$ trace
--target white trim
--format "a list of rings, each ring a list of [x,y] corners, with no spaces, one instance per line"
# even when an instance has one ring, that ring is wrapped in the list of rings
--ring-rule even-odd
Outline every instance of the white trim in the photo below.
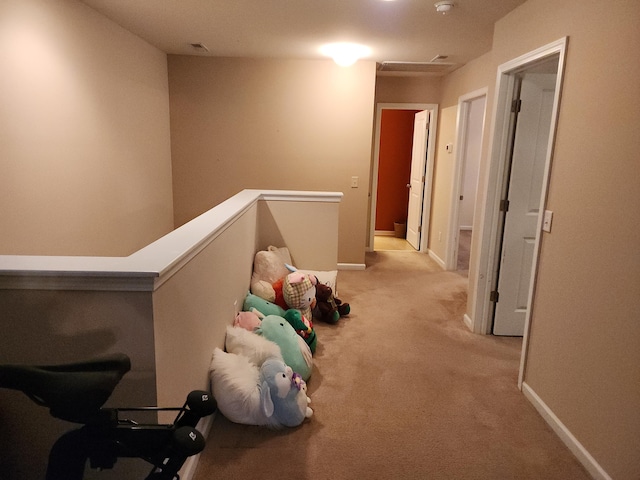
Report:
[[[601,480],[613,480],[587,450],[560,420],[549,407],[525,381],[522,385],[522,390],[525,396],[555,433],[576,457],[594,479]]]
[[[180,478],[182,480],[192,480],[195,475],[200,457],[201,453],[187,458],[179,472]],[[218,411],[211,415],[200,419],[196,427],[197,430],[207,439]]]
[[[340,270],[365,270],[366,268],[366,264],[345,263],[338,263],[337,265],[337,269]]]
[[[94,290],[105,291],[153,291],[170,278],[254,205],[259,201],[320,202],[339,203],[344,195],[340,192],[320,192],[261,190],[244,190],[239,193],[127,257],[47,256],[0,255],[0,289]]]
[[[459,207],[460,203],[459,199],[461,187],[463,167],[465,160],[465,156],[467,141],[468,113],[471,100],[472,101],[483,97],[488,98],[488,87],[483,87],[459,97],[456,123],[455,158],[454,174],[452,178],[451,197],[451,207],[449,219],[449,229],[445,255],[445,269],[450,270],[456,270],[457,266]],[[482,123],[482,131],[484,132],[487,108],[485,101],[485,105]],[[474,217],[478,209],[477,204],[478,190],[476,187],[476,198],[474,210]],[[471,231],[472,227],[463,227]]]
[[[473,320],[465,313],[463,317],[463,322],[469,329],[469,330],[473,331]]]
[[[369,240],[368,251],[374,251],[375,220],[377,201],[379,158],[381,121],[382,110],[428,110],[430,113],[430,122],[427,151],[427,168],[425,186],[425,190],[423,195],[422,220],[422,228],[419,251],[426,251],[428,240],[428,229],[430,218],[431,195],[433,179],[433,170],[435,158],[435,150],[438,112],[439,104],[412,103],[378,103],[376,106],[376,112],[374,136],[374,153],[372,161],[372,166],[369,231]]]
[[[445,268],[445,263],[433,250],[429,249],[427,251],[429,257],[435,261],[444,271]]]

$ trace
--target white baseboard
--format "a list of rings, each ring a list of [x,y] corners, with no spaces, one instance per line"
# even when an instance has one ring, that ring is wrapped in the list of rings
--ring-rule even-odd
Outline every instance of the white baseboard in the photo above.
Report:
[[[367,265],[363,264],[343,263],[342,263],[338,263],[337,265],[337,269],[340,270],[365,270]]]
[[[465,313],[463,317],[463,320],[464,324],[468,327],[471,332],[473,332],[473,320]]]
[[[195,475],[200,454],[198,454],[187,458],[179,472],[180,478],[182,480],[192,480]],[[209,416],[200,419],[196,428],[206,439],[208,436],[217,412]]]
[[[577,439],[527,383],[523,381],[522,386],[522,390],[525,396],[532,404],[547,423],[587,470],[592,477],[597,480],[613,480]]]
[[[427,253],[428,253],[429,257],[433,259],[439,265],[444,269],[445,269],[445,262],[431,250],[429,249]]]
[[[375,230],[374,233],[374,235],[379,236],[395,236],[395,230],[390,231],[380,230]]]

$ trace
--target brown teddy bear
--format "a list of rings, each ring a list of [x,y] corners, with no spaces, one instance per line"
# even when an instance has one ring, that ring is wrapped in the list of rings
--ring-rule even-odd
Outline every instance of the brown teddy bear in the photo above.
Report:
[[[327,285],[321,284],[319,281],[316,285],[316,305],[313,311],[313,317],[327,323],[334,324],[338,322],[339,318],[349,315],[350,311],[350,306],[348,303],[344,303],[339,299],[334,297],[332,288]]]

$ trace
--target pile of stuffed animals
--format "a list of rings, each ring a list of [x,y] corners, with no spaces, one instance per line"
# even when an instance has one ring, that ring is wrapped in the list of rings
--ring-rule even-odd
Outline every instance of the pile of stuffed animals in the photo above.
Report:
[[[242,311],[237,314],[233,325],[226,328],[225,351],[215,348],[211,365],[211,376],[213,393],[221,413],[232,422],[276,428],[297,426],[313,415],[306,386],[312,371],[312,357],[317,345],[317,336],[313,326],[314,319],[334,324],[350,313],[350,305],[334,297],[332,287],[317,278],[324,272],[304,272],[292,266],[287,248],[270,247],[265,251],[256,252],[250,290],[245,299]]]

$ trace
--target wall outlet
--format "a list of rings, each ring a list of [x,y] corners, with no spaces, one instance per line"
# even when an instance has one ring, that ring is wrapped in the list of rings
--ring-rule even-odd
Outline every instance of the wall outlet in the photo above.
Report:
[[[451,154],[452,152],[453,154],[453,144],[451,143],[447,143],[445,147],[447,153]]]

